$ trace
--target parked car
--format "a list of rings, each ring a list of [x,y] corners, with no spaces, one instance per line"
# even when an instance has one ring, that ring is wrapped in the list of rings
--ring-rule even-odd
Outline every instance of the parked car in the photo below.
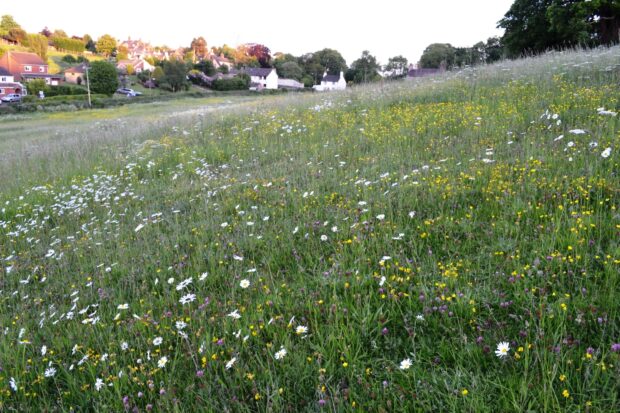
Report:
[[[22,98],[20,94],[8,94],[0,99],[3,102],[7,102],[11,103],[16,102],[21,102],[21,98]]]
[[[123,94],[129,97],[139,96],[143,94],[132,89],[128,88],[120,88],[116,90],[116,93]]]

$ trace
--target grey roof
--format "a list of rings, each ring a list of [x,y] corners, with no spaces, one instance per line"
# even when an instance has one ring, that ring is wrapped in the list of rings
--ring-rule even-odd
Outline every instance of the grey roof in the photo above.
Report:
[[[407,76],[410,77],[421,77],[436,74],[442,72],[442,70],[441,69],[429,68],[421,68],[419,69],[412,69],[408,71]]]
[[[0,76],[12,76],[12,75],[9,71],[4,68],[0,67]]]
[[[327,82],[337,83],[340,79],[340,75],[327,75],[322,78],[322,81]]]

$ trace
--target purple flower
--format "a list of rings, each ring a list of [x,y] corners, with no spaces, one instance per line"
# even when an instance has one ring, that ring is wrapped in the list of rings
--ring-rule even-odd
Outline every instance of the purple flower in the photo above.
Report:
[[[200,377],[199,378],[204,376],[204,371],[202,370],[198,370],[196,373],[196,377]]]
[[[611,351],[616,352],[620,352],[620,343],[613,343],[611,347]]]

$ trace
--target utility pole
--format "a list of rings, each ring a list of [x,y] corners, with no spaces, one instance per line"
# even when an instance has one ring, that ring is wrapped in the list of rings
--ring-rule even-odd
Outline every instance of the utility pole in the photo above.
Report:
[[[87,84],[88,98],[88,103],[90,109],[91,107],[91,97],[89,80],[88,69],[89,69],[88,65],[85,65],[86,75]]]

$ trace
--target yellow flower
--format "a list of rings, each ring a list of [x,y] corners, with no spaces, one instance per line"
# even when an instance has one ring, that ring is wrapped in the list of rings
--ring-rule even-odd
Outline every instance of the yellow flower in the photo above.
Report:
[[[463,389],[461,392],[461,393],[463,396],[467,396],[469,392],[468,391],[467,389]]]
[[[569,398],[570,396],[570,394],[568,390],[566,389],[564,389],[562,393],[562,396],[566,398]]]
[[[563,382],[564,381],[566,380],[566,375],[562,374],[559,376],[559,380]]]

